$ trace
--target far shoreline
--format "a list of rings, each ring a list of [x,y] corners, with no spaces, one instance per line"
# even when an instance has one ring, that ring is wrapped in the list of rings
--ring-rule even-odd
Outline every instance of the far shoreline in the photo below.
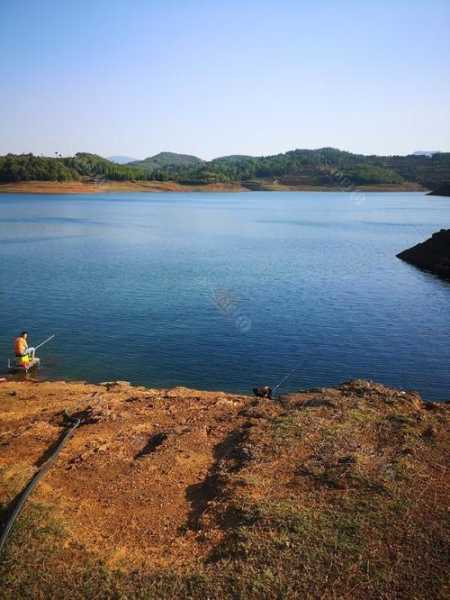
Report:
[[[220,183],[213,183],[198,185],[189,185],[171,181],[162,182],[158,181],[75,181],[65,182],[43,181],[28,181],[5,183],[0,183],[0,194],[52,194],[56,195],[63,194],[67,195],[76,194],[97,194],[115,192],[145,192],[149,193],[172,192],[199,192],[220,193],[262,191],[291,192],[357,192],[361,193],[368,192],[426,192],[430,191],[418,184],[413,183],[369,185],[363,185],[350,188],[344,188],[336,186],[285,185],[269,180],[264,180],[257,182],[252,182],[247,186],[240,182]]]

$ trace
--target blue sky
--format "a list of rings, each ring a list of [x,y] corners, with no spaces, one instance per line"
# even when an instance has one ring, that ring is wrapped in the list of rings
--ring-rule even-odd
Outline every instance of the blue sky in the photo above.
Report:
[[[269,154],[296,148],[331,146],[362,153],[403,154],[419,149],[450,150],[450,2],[446,0],[320,0],[314,1],[291,0],[89,0],[0,0],[0,152],[69,153],[81,151],[142,157],[166,150],[195,154],[205,158],[234,153]]]

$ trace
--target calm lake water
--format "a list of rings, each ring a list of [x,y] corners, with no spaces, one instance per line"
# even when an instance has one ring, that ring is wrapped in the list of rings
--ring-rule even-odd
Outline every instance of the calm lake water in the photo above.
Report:
[[[281,391],[336,384],[350,378],[365,377],[404,388],[419,390],[426,399],[450,398],[450,285],[395,258],[398,252],[430,236],[433,231],[450,226],[450,199],[415,193],[373,193],[358,197],[343,193],[154,194],[122,194],[67,196],[0,195],[0,311],[2,316],[0,358],[5,366],[14,336],[26,327],[34,344],[54,332],[58,337],[41,351],[43,377],[97,380],[123,379],[156,387],[182,385],[204,389],[247,391],[255,384],[275,385],[296,367]]]

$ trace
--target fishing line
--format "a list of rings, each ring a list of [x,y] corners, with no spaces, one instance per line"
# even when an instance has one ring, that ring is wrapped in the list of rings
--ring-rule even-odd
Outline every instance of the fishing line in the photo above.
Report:
[[[281,381],[272,389],[272,393],[273,393],[285,383],[294,373],[294,372],[298,370],[303,363],[304,365],[304,361],[303,359],[284,377],[283,377]]]

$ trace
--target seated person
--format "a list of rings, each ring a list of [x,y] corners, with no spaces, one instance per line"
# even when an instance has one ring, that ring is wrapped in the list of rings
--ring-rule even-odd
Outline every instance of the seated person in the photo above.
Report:
[[[20,358],[27,357],[32,360],[34,359],[35,355],[35,347],[29,347],[27,341],[28,336],[28,332],[24,331],[15,339],[14,346],[14,350],[16,357]]]

